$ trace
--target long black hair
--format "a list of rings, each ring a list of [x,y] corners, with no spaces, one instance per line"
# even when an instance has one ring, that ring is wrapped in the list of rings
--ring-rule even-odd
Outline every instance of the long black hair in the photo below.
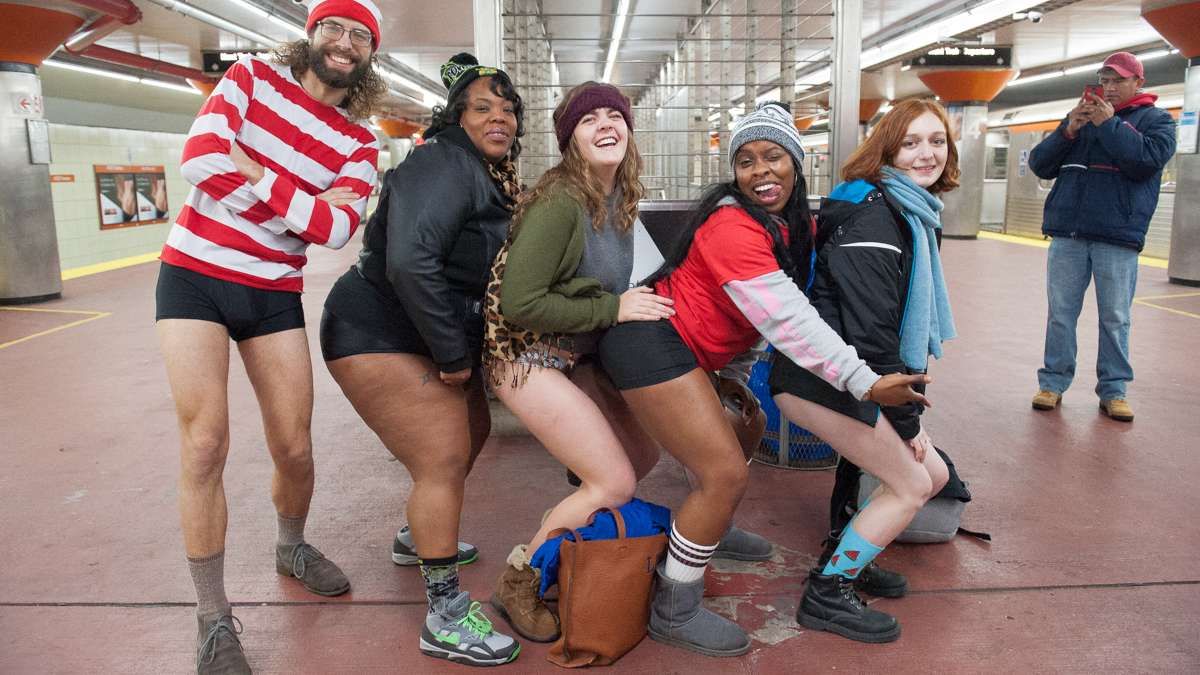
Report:
[[[808,205],[806,181],[800,167],[793,162],[796,179],[791,195],[781,215],[789,230],[789,240],[786,244],[777,220],[738,189],[736,180],[714,184],[704,190],[683,231],[675,241],[675,245],[665,253],[663,265],[640,284],[649,286],[670,276],[685,260],[690,250],[696,232],[721,205],[722,200],[730,196],[771,236],[773,253],[781,269],[803,289],[809,272],[809,255],[812,249],[812,216]]]
[[[517,129],[508,158],[515,163],[521,152],[521,144],[519,138],[525,134],[524,119],[525,106],[512,81],[504,71],[496,70],[494,73],[482,76],[490,78],[489,88],[493,94],[513,103],[515,116],[517,121]],[[463,86],[452,100],[447,101],[446,106],[434,106],[432,113],[432,122],[423,135],[424,140],[430,139],[450,126],[458,126],[468,102],[466,93],[469,87]]]

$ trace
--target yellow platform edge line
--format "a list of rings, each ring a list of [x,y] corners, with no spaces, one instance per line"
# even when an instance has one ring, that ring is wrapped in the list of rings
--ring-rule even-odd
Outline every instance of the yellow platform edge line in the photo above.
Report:
[[[14,340],[0,344],[0,350],[29,340],[73,327],[111,315],[111,312],[103,312],[89,317],[72,322]]]
[[[1158,300],[1173,299],[1191,297],[1200,296],[1200,291],[1196,291],[1194,292],[1187,292],[1183,293],[1162,295],[1137,297],[1135,300]]]
[[[1045,249],[1050,245],[1050,241],[1031,237],[998,233],[987,231],[981,231],[977,234],[979,238],[1037,247]],[[1168,260],[1139,255],[1138,260],[1140,265],[1161,269],[1168,269]]]
[[[72,310],[64,309],[42,308],[11,306],[0,306],[0,311],[14,311],[33,312],[52,313],[73,314],[92,315],[92,316],[109,314],[110,312],[87,310]]]
[[[1188,312],[1181,310],[1177,310],[1172,307],[1166,307],[1152,303],[1148,303],[1140,298],[1134,298],[1134,304],[1144,305],[1148,307],[1154,307],[1154,309],[1166,311],[1180,315],[1195,318],[1200,318],[1200,313]]]
[[[63,271],[61,277],[63,281],[128,267],[154,261],[158,259],[160,252],[154,252],[132,256],[101,263],[73,268]]]

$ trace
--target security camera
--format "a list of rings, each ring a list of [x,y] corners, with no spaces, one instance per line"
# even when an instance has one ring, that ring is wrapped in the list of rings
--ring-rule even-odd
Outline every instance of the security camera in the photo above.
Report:
[[[1041,23],[1043,19],[1043,13],[1035,11],[1029,11],[1027,14],[1027,18],[1030,22],[1035,24]]]

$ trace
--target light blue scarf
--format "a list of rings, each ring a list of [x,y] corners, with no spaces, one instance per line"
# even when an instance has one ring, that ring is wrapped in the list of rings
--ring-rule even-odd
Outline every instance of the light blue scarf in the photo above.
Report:
[[[913,239],[913,263],[906,304],[900,330],[900,357],[909,369],[926,371],[929,355],[939,359],[942,354],[941,342],[957,337],[937,245],[935,230],[941,229],[940,214],[943,207],[942,202],[902,172],[890,166],[884,166],[882,184],[889,196],[900,206],[902,215],[909,224]]]

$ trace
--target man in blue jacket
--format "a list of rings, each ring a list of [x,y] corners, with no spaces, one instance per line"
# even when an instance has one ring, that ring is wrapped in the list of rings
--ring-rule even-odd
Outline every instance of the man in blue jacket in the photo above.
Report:
[[[1129,356],[1130,311],[1136,284],[1138,256],[1158,201],[1162,170],[1175,151],[1175,123],[1168,113],[1154,106],[1157,96],[1138,92],[1144,83],[1143,66],[1133,54],[1118,51],[1107,58],[1098,73],[1104,96],[1086,95],[1055,130],[1032,150],[1028,165],[1039,178],[1057,180],[1045,204],[1043,233],[1053,237],[1047,260],[1048,315],[1043,366],[1038,372],[1039,389],[1031,405],[1038,410],[1054,410],[1073,378],[1076,364],[1076,325],[1088,284],[1095,278],[1099,321],[1099,346],[1096,389],[1102,412],[1117,421],[1133,421],[1133,412],[1126,400],[1126,385],[1134,378]]]

